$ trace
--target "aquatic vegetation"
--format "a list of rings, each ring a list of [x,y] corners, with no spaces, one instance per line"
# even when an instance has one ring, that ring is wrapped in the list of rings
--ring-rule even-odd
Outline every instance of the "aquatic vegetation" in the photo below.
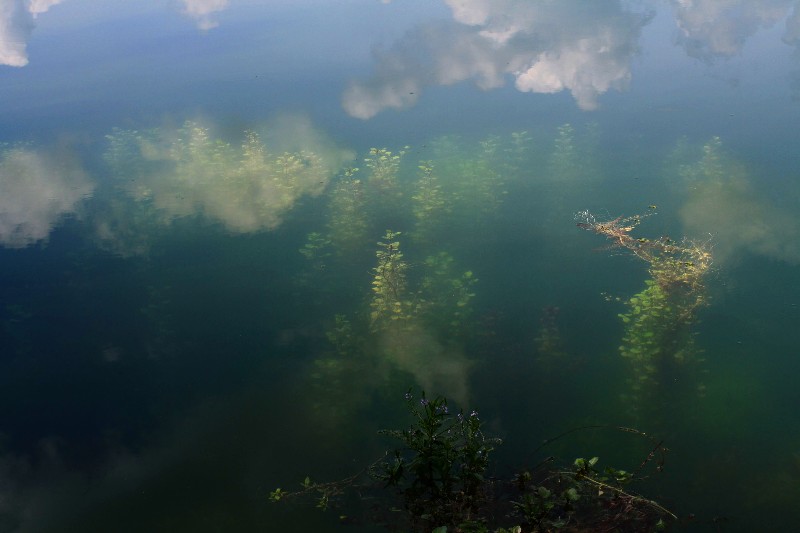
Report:
[[[667,163],[666,173],[683,199],[680,216],[686,231],[697,233],[706,228],[714,228],[715,256],[720,263],[745,253],[752,253],[795,263],[800,262],[800,224],[795,214],[786,207],[770,199],[765,191],[774,198],[781,196],[793,197],[795,193],[778,181],[765,186],[761,176],[751,176],[752,170],[726,150],[720,137],[714,137],[699,146],[680,140]]]
[[[361,250],[368,244],[370,222],[368,218],[367,200],[363,182],[354,176],[359,172],[359,168],[349,168],[344,171],[342,178],[336,181],[331,192],[328,207],[328,220],[327,225],[328,237],[336,254],[340,257],[347,257]]]
[[[385,148],[370,148],[368,156],[364,158],[364,166],[368,170],[366,178],[366,190],[369,197],[368,205],[375,220],[382,225],[391,224],[394,217],[401,212],[403,208],[404,192],[398,178],[402,160],[409,147],[407,146],[400,150],[393,152]]]
[[[283,502],[308,497],[322,510],[342,505],[350,491],[378,502],[369,511],[374,520],[407,530],[426,533],[451,531],[494,532],[543,532],[557,529],[607,531],[659,531],[678,517],[656,502],[635,494],[628,488],[632,483],[649,477],[648,467],[660,472],[663,468],[666,450],[662,443],[635,429],[619,427],[608,428],[650,441],[650,453],[634,470],[628,471],[608,466],[601,470],[599,457],[577,458],[569,465],[557,465],[553,457],[546,458],[537,468],[523,470],[508,479],[490,476],[491,456],[502,440],[484,434],[484,423],[476,410],[452,412],[446,398],[439,396],[429,399],[423,391],[418,399],[410,389],[404,397],[413,423],[406,429],[383,430],[378,433],[399,441],[399,445],[356,474],[331,482],[317,482],[307,475],[297,492],[276,488],[268,494],[271,502]],[[580,429],[603,429],[595,426],[575,429],[545,442],[544,446]]]
[[[307,260],[311,262],[314,270],[321,270],[325,268],[325,262],[331,256],[329,249],[331,245],[331,241],[320,233],[316,232],[312,232],[307,235],[307,242],[299,251]]]
[[[569,204],[573,203],[572,199],[567,197],[579,195],[586,192],[585,188],[599,181],[602,176],[598,147],[600,135],[598,124],[591,122],[578,129],[569,123],[563,124],[557,128],[551,151],[547,164],[547,174],[543,179],[552,189],[549,193],[560,201]]]
[[[355,312],[352,325],[342,312],[337,314],[335,327],[328,329],[327,336],[339,358],[348,360],[347,365],[361,365],[381,372],[383,376],[397,370],[410,374],[423,386],[443,388],[453,397],[464,400],[468,397],[468,375],[473,363],[465,354],[462,344],[468,337],[472,302],[477,277],[469,270],[461,271],[450,253],[441,252],[427,258],[417,266],[418,275],[408,279],[410,267],[401,248],[401,232],[387,230],[375,251],[375,264],[372,268],[368,296],[368,320],[364,313]],[[324,387],[328,389],[339,373],[337,369],[344,363],[330,363],[330,355],[322,355],[320,365],[314,372],[313,380],[325,382]],[[328,241],[320,234],[310,234],[308,244],[300,251],[314,263],[318,255],[335,259],[327,255]],[[343,340],[343,327],[347,325],[347,341]],[[331,379],[325,379],[326,370],[332,373]]]
[[[334,319],[334,326],[326,332],[326,337],[334,348],[335,352],[338,356],[345,357],[355,354],[361,351],[361,339],[354,333],[352,323],[345,315],[337,314]]]
[[[301,270],[295,274],[294,279],[297,284],[301,286],[313,286],[328,281],[328,268],[333,255],[333,249],[331,240],[325,235],[318,232],[311,232],[306,237],[306,243],[298,251],[307,260],[308,268]]]
[[[558,127],[550,162],[550,170],[552,178],[560,182],[573,182],[580,177],[580,171],[579,154],[575,142],[575,132],[574,128],[571,124],[567,123]]]
[[[685,179],[692,180],[721,181],[725,179],[727,166],[723,160],[722,151],[722,142],[720,137],[714,136],[703,147],[703,157],[697,165],[689,165],[682,167],[682,173]]]
[[[650,279],[645,281],[646,288],[625,302],[628,311],[619,315],[626,329],[619,350],[622,356],[631,362],[633,373],[630,386],[635,401],[628,402],[637,409],[642,406],[644,397],[656,398],[662,374],[671,376],[675,366],[697,361],[699,352],[695,345],[692,327],[696,324],[698,309],[707,304],[704,279],[712,264],[712,258],[708,243],[699,243],[685,239],[679,243],[666,236],[657,239],[635,238],[630,234],[645,217],[653,213],[600,221],[585,211],[576,215],[579,227],[604,236],[615,246],[627,249],[637,257],[649,263]],[[702,384],[697,384],[697,391],[703,391]]]
[[[461,214],[468,214],[473,219],[471,225],[481,225],[491,218],[496,215],[508,192],[507,187],[509,176],[503,172],[500,152],[499,139],[495,137],[490,137],[478,143],[479,149],[465,153],[452,177],[456,180],[453,184],[454,211]],[[459,220],[463,225],[467,221]]]
[[[446,337],[465,325],[470,312],[470,302],[475,295],[472,289],[478,280],[471,271],[457,273],[453,257],[447,251],[430,256],[424,261],[425,271],[417,291],[409,291],[407,277],[408,263],[404,260],[398,237],[401,233],[387,230],[376,251],[377,265],[373,268],[370,326],[373,331],[385,329],[391,322],[407,323],[413,319],[419,320],[428,327]]]
[[[412,236],[415,241],[422,243],[431,243],[437,234],[437,230],[441,230],[447,217],[452,211],[451,200],[446,197],[439,179],[435,173],[432,161],[421,161],[418,167],[420,176],[415,186],[416,190],[412,196],[412,211],[415,221],[415,225]]]
[[[407,146],[395,153],[385,148],[371,148],[369,151],[369,157],[364,158],[364,164],[371,171],[367,181],[378,188],[386,190],[397,189],[397,177],[401,161],[409,147]]]
[[[504,149],[505,155],[504,159],[507,166],[507,171],[510,176],[517,176],[520,171],[526,166],[530,154],[533,141],[532,137],[528,131],[520,131],[518,132],[512,132],[510,142],[507,148]]]
[[[626,217],[618,217],[611,220],[599,221],[588,211],[579,212],[575,216],[578,227],[604,236],[612,242],[612,246],[626,249],[650,265],[649,272],[656,283],[669,293],[683,292],[687,300],[687,310],[691,311],[703,303],[704,277],[713,262],[708,242],[697,242],[687,239],[677,242],[666,235],[656,239],[635,238],[630,234],[645,218],[655,213],[653,205],[650,212]]]
[[[486,222],[496,216],[508,193],[508,186],[511,180],[518,177],[516,165],[523,166],[527,150],[528,137],[520,136],[516,145],[497,136],[491,136],[474,144],[468,145],[455,136],[443,136],[428,143],[436,158],[421,162],[421,166],[430,165],[435,168],[435,184],[441,186],[441,197],[445,202],[445,214],[437,210],[444,226],[456,226],[473,231],[484,227]],[[513,160],[507,156],[511,149],[514,154]],[[414,194],[420,193],[418,188]],[[422,185],[424,180],[417,182]]]
[[[421,312],[425,317],[425,323],[448,338],[456,338],[465,333],[465,329],[468,325],[468,319],[472,312],[471,303],[475,295],[473,289],[478,280],[470,269],[462,273],[457,271],[454,259],[448,252],[441,252],[426,258],[424,262],[425,270],[419,293],[421,302]]]
[[[340,309],[334,312],[349,316],[355,333],[370,353],[352,353],[344,357],[382,361],[384,377],[388,368],[411,374],[421,386],[443,390],[450,396],[465,401],[469,395],[469,374],[476,360],[471,354],[480,349],[472,326],[478,275],[458,262],[457,256],[480,241],[506,215],[500,210],[510,190],[540,193],[547,164],[543,154],[534,154],[532,134],[524,131],[502,137],[493,135],[469,144],[451,136],[428,142],[429,157],[416,162],[416,176],[402,173],[409,149],[371,148],[357,167],[344,170],[322,197],[328,215],[323,227],[311,232],[301,252],[309,261],[309,269],[301,278],[306,288],[331,286],[343,278],[358,284],[357,273],[369,269],[369,290],[365,286],[362,309]],[[557,329],[552,323],[541,331],[537,342],[540,354],[559,355],[563,350]],[[572,127],[562,128],[558,145],[575,160],[581,160],[583,145],[575,141]],[[379,229],[388,228],[378,246],[370,252],[369,242]],[[333,298],[333,293],[320,291],[314,295]],[[330,300],[329,305],[335,309],[342,299]],[[551,209],[548,201],[536,207]],[[318,276],[316,285],[307,281]]]
[[[311,150],[275,153],[270,151],[254,131],[244,131],[242,145],[236,146],[225,140],[212,138],[210,129],[189,121],[176,131],[152,130],[145,132],[116,129],[106,137],[109,145],[104,157],[112,173],[134,199],[151,201],[155,207],[167,215],[163,220],[199,214],[222,223],[229,229],[240,233],[277,228],[288,212],[303,195],[317,196],[323,192],[330,176],[338,168],[339,161],[328,160]]]
[[[415,315],[415,303],[408,298],[406,272],[408,265],[403,259],[403,254],[400,250],[400,243],[397,239],[401,233],[387,230],[382,241],[377,243],[379,248],[376,253],[377,264],[373,269],[372,291],[373,295],[371,300],[370,327],[373,331],[384,329],[393,321],[407,321]]]
[[[542,309],[539,331],[535,341],[537,352],[537,359],[548,364],[552,364],[566,356],[558,322],[559,308],[554,306],[549,306]]]
[[[358,329],[359,323],[354,324],[350,317],[344,314],[339,313],[325,324],[324,334],[329,347],[312,360],[305,376],[304,386],[309,389],[308,400],[310,409],[317,426],[332,430],[336,428],[341,429],[354,422],[353,414],[365,407],[374,399],[373,390],[362,385],[368,383],[385,370],[385,362],[375,358],[368,348],[366,335]]]

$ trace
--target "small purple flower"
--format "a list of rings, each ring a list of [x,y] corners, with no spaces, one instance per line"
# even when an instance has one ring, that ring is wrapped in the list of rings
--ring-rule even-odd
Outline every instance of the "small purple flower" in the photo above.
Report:
[[[477,419],[478,414],[474,409],[470,414],[470,417],[476,417]]]
[[[427,399],[423,398],[420,400],[420,404],[423,406],[427,406],[430,402]]]
[[[437,413],[442,414],[448,414],[448,407],[445,405],[441,405],[437,407]]]
[[[410,392],[406,392],[404,396],[404,397],[407,401],[412,399],[413,397],[411,393]]]
[[[457,416],[457,418],[459,422],[463,422],[464,418],[462,413],[459,413]]]

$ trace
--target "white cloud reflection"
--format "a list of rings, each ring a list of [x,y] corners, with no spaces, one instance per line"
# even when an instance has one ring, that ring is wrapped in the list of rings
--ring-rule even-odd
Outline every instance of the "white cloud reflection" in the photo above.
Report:
[[[737,259],[743,252],[760,255],[795,264],[800,263],[800,224],[793,213],[771,201],[743,164],[732,157],[723,147],[722,142],[717,136],[702,146],[702,155],[694,161],[686,154],[695,149],[681,140],[675,153],[686,159],[678,167],[685,200],[680,210],[680,217],[686,233],[694,236],[711,235],[715,262],[722,263]]]
[[[786,22],[786,28],[783,37],[784,42],[793,46],[800,46],[800,2],[797,2],[794,7]]]
[[[66,214],[74,213],[81,199],[91,194],[94,187],[81,167],[70,155],[63,153],[55,155],[24,148],[14,148],[0,151],[0,245],[15,248],[24,247],[47,238],[53,226]]]
[[[20,67],[27,65],[28,61],[27,52],[27,45],[35,25],[34,20],[37,15],[45,12],[54,5],[58,4],[62,0],[0,0],[0,65],[4,65]]]
[[[198,29],[205,31],[209,30],[218,26],[218,22],[212,19],[213,15],[228,8],[229,4],[229,0],[182,0],[184,7],[182,11],[184,14],[195,20]]]
[[[728,58],[736,55],[740,52],[748,38],[761,29],[768,28],[780,21],[786,16],[794,0],[670,0],[679,31],[678,42],[690,56],[709,61],[718,58]]]
[[[28,64],[27,46],[35,27],[35,20],[37,16],[48,11],[53,6],[59,4],[64,0],[0,0],[0,65],[22,67]],[[213,16],[229,7],[230,0],[181,0],[181,12],[194,21],[198,29],[206,31],[219,26]]]
[[[330,178],[344,162],[353,158],[355,154],[337,147],[304,116],[285,116],[271,122],[263,136],[250,130],[238,146],[212,136],[212,129],[190,121],[178,130],[165,128],[144,132],[117,130],[109,136],[110,146],[106,157],[116,177],[130,196],[153,204],[166,223],[177,217],[201,214],[207,218],[221,223],[230,231],[242,233],[274,228],[281,224],[286,213],[305,195],[315,196],[323,192]],[[269,139],[268,147],[261,138]]]
[[[507,77],[513,77],[517,89],[524,92],[553,93],[568,89],[582,109],[596,109],[598,96],[611,89],[625,89],[630,79],[630,62],[637,49],[637,44],[642,28],[650,21],[651,15],[624,10],[620,2],[588,3],[577,0],[554,2],[522,2],[515,0],[445,0],[453,14],[454,22],[417,27],[389,49],[375,52],[377,62],[375,74],[368,81],[352,83],[343,95],[343,107],[352,116],[366,120],[386,108],[405,108],[413,105],[424,86],[447,85],[470,80],[483,90],[504,86]]]

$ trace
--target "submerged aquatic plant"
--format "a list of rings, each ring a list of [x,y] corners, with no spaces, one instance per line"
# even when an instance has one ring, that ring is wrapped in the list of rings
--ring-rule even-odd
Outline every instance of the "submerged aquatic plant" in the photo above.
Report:
[[[644,289],[626,302],[627,312],[619,315],[626,329],[619,351],[632,365],[631,391],[634,399],[630,404],[638,409],[644,396],[653,396],[661,374],[670,372],[671,366],[698,359],[692,328],[696,322],[698,309],[706,304],[705,276],[711,267],[712,259],[708,243],[699,243],[686,239],[678,243],[667,236],[656,239],[634,238],[631,233],[645,217],[653,214],[654,205],[649,213],[599,222],[588,210],[577,214],[578,227],[605,236],[616,246],[629,250],[637,257],[649,263],[650,279],[646,280]],[[698,385],[697,390],[703,391],[702,385]]]
[[[342,176],[336,181],[330,194],[328,220],[327,225],[328,235],[336,254],[340,257],[347,257],[361,250],[369,242],[369,224],[367,208],[367,200],[364,189],[364,183],[356,177],[359,172],[359,168],[349,168],[344,171]]]
[[[407,283],[406,276],[407,264],[403,259],[403,254],[400,249],[400,243],[397,239],[401,233],[387,230],[382,241],[377,243],[379,248],[376,253],[377,265],[373,269],[372,291],[373,295],[371,302],[370,325],[371,329],[378,330],[385,328],[391,321],[406,320],[411,318],[413,311],[413,302],[407,298],[406,287]]]
[[[544,307],[541,314],[539,331],[535,341],[537,352],[537,357],[540,362],[551,364],[563,359],[566,355],[560,330],[558,323],[559,307],[553,306]]]
[[[415,186],[415,191],[412,197],[412,210],[415,221],[415,227],[412,235],[416,242],[431,243],[436,234],[436,230],[441,230],[446,217],[452,210],[451,200],[445,193],[438,177],[434,171],[433,162],[429,161],[421,161],[419,165],[420,176]]]

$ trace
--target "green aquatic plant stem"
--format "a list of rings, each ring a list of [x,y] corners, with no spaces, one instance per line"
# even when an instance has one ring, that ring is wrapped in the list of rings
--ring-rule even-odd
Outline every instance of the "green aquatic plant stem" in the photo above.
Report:
[[[368,245],[369,237],[369,221],[366,196],[363,181],[357,177],[360,168],[347,168],[335,183],[331,192],[328,208],[328,220],[327,224],[328,236],[338,257],[349,257],[355,255]]]
[[[618,315],[624,326],[624,335],[619,350],[621,355],[632,363],[633,374],[630,385],[633,396],[628,403],[635,412],[649,402],[643,401],[646,396],[657,399],[662,374],[673,372],[675,365],[698,359],[692,329],[697,320],[697,312],[706,302],[705,277],[713,263],[708,243],[698,243],[687,239],[677,242],[668,237],[655,239],[635,238],[630,234],[644,218],[653,214],[655,206],[651,206],[651,211],[645,214],[600,221],[587,211],[578,214],[578,226],[606,237],[616,246],[628,250],[649,264],[648,272],[652,278],[645,281],[645,288],[625,302],[627,311]],[[698,392],[704,387],[698,386]]]
[[[412,235],[415,241],[425,243],[430,243],[436,234],[436,230],[441,228],[444,222],[444,218],[452,211],[452,207],[448,201],[438,177],[434,172],[433,161],[421,161],[418,167],[420,175],[415,187],[415,191],[412,197],[412,211],[415,221],[415,227]]]
[[[411,317],[412,302],[408,300],[406,288],[407,284],[406,276],[407,264],[403,259],[403,254],[400,249],[400,243],[398,239],[401,233],[387,230],[382,241],[377,243],[378,248],[376,252],[377,264],[373,269],[371,310],[370,317],[370,326],[373,331],[384,329],[393,321],[406,320]]]

